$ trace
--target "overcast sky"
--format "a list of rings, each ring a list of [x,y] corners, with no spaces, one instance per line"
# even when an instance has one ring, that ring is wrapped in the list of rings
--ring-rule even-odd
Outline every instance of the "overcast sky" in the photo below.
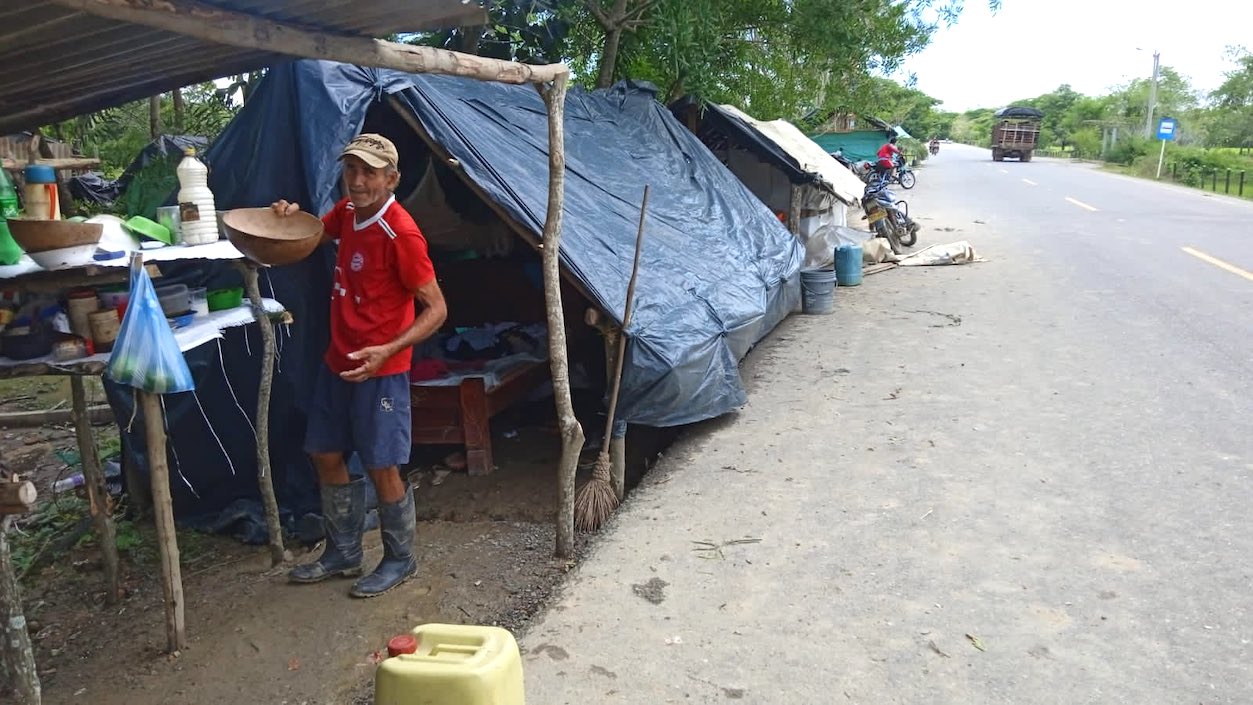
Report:
[[[954,27],[938,29],[929,48],[905,62],[899,81],[910,71],[917,76],[916,88],[943,101],[943,110],[962,111],[979,107],[1001,107],[1014,100],[1039,96],[1067,83],[1077,92],[1099,96],[1120,83],[1151,75],[1153,50],[1160,51],[1162,65],[1174,68],[1206,92],[1216,88],[1233,65],[1223,56],[1228,45],[1243,45],[1253,50],[1253,0],[1194,0],[1190,2],[1163,2],[1119,0],[1002,0],[1002,8],[993,16],[984,0],[965,0],[965,10]]]

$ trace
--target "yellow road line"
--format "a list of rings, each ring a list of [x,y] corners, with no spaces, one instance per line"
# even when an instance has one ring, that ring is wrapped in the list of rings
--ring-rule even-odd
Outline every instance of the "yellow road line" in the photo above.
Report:
[[[1202,252],[1189,247],[1180,248],[1186,253],[1222,269],[1242,277],[1253,282],[1253,273]]]
[[[1035,182],[1029,179],[1023,178],[1022,181],[1027,184],[1030,185],[1034,186],[1039,185]]]
[[[1093,212],[1098,211],[1098,209],[1071,197],[1065,197],[1065,200],[1077,206]]]

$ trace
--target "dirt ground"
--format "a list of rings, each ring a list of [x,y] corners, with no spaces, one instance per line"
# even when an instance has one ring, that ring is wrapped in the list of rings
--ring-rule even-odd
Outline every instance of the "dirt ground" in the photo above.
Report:
[[[133,545],[123,552],[124,600],[117,606],[106,607],[98,553],[89,536],[23,580],[25,604],[47,703],[83,703],[142,705],[245,702],[302,704],[369,702],[373,667],[388,638],[425,622],[495,624],[517,631],[540,608],[574,563],[555,559],[552,520],[555,511],[557,438],[550,425],[523,412],[494,424],[497,472],[483,478],[434,470],[449,448],[415,453],[419,576],[389,594],[365,602],[347,597],[348,580],[298,586],[286,583],[285,567],[270,569],[265,549],[214,536],[180,531],[189,647],[175,657],[166,655],[161,589],[155,578],[159,568],[150,525],[134,525],[125,533]],[[0,450],[7,461],[36,474],[44,487],[66,470],[54,450],[75,443],[68,427],[0,431]],[[675,435],[654,433],[628,443],[633,481]],[[367,567],[382,554],[376,531],[367,535]],[[590,450],[581,462],[580,481],[587,475],[596,454]],[[295,547],[295,562],[311,560],[317,552]]]

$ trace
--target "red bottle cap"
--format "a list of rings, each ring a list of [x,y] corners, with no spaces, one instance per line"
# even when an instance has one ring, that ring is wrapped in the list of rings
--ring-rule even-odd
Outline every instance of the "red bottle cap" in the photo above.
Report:
[[[411,634],[401,634],[390,639],[387,645],[388,653],[389,657],[394,657],[403,654],[411,654],[416,653],[418,642],[415,636]]]

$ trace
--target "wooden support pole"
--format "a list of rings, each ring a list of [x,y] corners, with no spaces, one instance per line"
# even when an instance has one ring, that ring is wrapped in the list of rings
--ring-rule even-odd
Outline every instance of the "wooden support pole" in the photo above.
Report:
[[[564,106],[568,75],[561,74],[549,85],[537,85],[548,111],[549,191],[542,246],[543,280],[546,304],[551,374],[562,442],[561,458],[558,470],[558,507],[556,519],[556,554],[567,559],[574,555],[574,509],[575,477],[579,456],[585,440],[584,432],[574,413],[569,376],[569,366],[560,282],[560,244],[564,191]]]
[[[787,228],[794,235],[799,236],[800,232],[801,196],[802,192],[801,187],[796,184],[791,184]]]
[[[173,32],[209,42],[257,50],[366,66],[389,68],[411,73],[431,73],[516,84],[553,82],[558,76],[569,76],[565,64],[529,65],[459,53],[432,47],[401,44],[366,37],[324,33],[188,0],[55,0],[57,4],[115,20]]]
[[[626,467],[625,444],[625,437],[619,437],[611,435],[609,442],[610,455],[612,466],[611,481],[617,497],[620,502],[625,498],[625,471]]]
[[[283,563],[285,553],[278,505],[274,488],[269,455],[268,419],[276,350],[275,335],[272,322],[265,310],[259,287],[258,266],[249,260],[239,264],[243,274],[246,293],[250,299],[254,318],[260,328],[263,342],[263,354],[255,430],[258,482],[265,512],[271,561],[272,567]]]
[[[150,483],[146,484],[139,464],[134,460],[134,456],[130,448],[131,443],[126,434],[122,434],[121,440],[122,452],[122,469],[127,493],[129,514],[133,519],[144,518],[150,514],[152,506],[152,500],[150,490]]]
[[[183,586],[181,580],[180,558],[172,506],[163,412],[159,396],[137,389],[133,391],[143,414],[155,520],[161,569],[161,582],[164,598],[167,651],[171,653],[184,649],[186,645]]]
[[[72,376],[70,380],[72,396],[72,414],[85,484],[89,501],[89,509],[95,528],[100,548],[107,587],[106,600],[108,604],[115,604],[120,598],[119,561],[114,523],[112,517],[112,505],[87,412],[84,379],[80,376]]]
[[[14,689],[18,705],[41,705],[41,686],[36,667],[31,642],[24,615],[19,587],[13,565],[8,539],[11,517],[0,518],[0,678],[0,682],[7,683]]]

